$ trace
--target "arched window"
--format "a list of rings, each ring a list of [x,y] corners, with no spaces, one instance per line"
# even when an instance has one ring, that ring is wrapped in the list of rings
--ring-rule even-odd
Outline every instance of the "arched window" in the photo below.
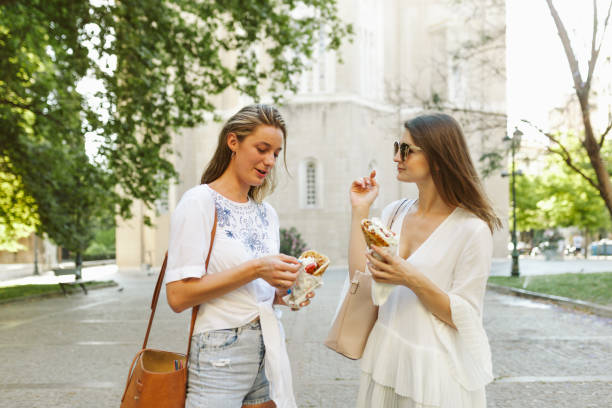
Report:
[[[316,206],[317,204],[316,174],[316,168],[314,162],[308,162],[306,166],[306,206],[310,207],[311,206]]]
[[[300,181],[299,186],[300,190],[299,194],[300,198],[300,207],[308,209],[319,208],[322,206],[322,193],[321,182],[322,178],[320,164],[315,158],[307,158],[300,163]]]

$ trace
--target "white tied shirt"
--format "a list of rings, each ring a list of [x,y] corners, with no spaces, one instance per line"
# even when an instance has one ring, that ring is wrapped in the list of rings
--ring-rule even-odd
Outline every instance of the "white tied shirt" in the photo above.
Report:
[[[257,203],[250,199],[245,203],[231,201],[215,191],[207,185],[199,185],[187,191],[180,200],[172,216],[165,283],[176,281],[187,278],[200,278],[205,274],[219,273],[253,259],[279,253],[279,222],[275,210],[267,203]],[[200,306],[195,325],[194,334],[206,331],[241,327],[259,316],[265,348],[266,374],[270,383],[271,397],[279,408],[297,408],[293,394],[291,375],[282,326],[272,306],[276,290],[264,280],[259,278],[224,295],[206,302]],[[210,244],[210,238],[214,220],[215,208],[217,212],[217,227],[208,269],[204,270]]]

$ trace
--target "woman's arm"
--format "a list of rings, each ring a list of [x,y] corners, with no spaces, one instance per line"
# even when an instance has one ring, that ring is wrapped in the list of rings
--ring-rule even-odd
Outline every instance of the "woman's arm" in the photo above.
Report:
[[[369,268],[375,281],[383,283],[402,285],[411,289],[417,296],[426,309],[450,326],[455,328],[452,318],[452,314],[450,304],[450,299],[447,293],[442,290],[430,280],[400,256],[392,254],[380,247],[373,246],[372,249],[382,257],[384,261],[381,261],[373,257],[371,253],[366,253]]]
[[[367,246],[361,230],[361,219],[368,218],[369,212],[369,208],[353,208],[351,216],[351,222],[349,242],[349,256],[348,254],[349,272],[351,280],[356,270],[365,271],[366,259],[365,253]]]
[[[452,319],[452,314],[450,304],[450,299],[447,293],[442,290],[424,275],[420,273],[415,273],[408,278],[409,282],[407,285],[417,296],[426,309],[448,325],[456,329]]]
[[[299,264],[295,258],[286,255],[280,254],[249,261],[230,269],[214,274],[206,274],[200,278],[188,278],[171,282],[166,285],[166,294],[168,302],[172,310],[178,313],[194,306],[224,295],[258,278],[263,278],[272,286],[279,289],[286,289],[292,286],[296,278]]]
[[[370,208],[377,196],[379,189],[378,184],[375,179],[376,173],[374,169],[368,177],[360,178],[352,182],[350,190],[351,212],[351,225],[350,230],[348,259],[349,267],[349,275],[351,279],[356,270],[364,271],[366,263],[365,253],[366,247],[366,243],[362,233],[360,223],[363,218],[368,218]]]

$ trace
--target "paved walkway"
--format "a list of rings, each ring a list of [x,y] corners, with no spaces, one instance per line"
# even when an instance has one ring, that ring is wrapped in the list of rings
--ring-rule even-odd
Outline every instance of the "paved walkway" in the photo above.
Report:
[[[117,407],[132,357],[140,347],[146,328],[150,299],[156,278],[137,272],[114,273],[112,266],[98,268],[98,273],[117,280],[121,287],[90,291],[89,295],[78,294],[41,300],[0,305],[0,408],[71,407]],[[611,407],[612,400],[612,320],[571,311],[550,305],[490,292],[486,295],[485,324],[492,346],[496,381],[487,387],[489,408],[549,407],[562,408]],[[310,307],[300,312],[285,312],[283,317],[292,364],[296,395],[300,407],[348,408],[354,406],[358,381],[358,363],[344,358],[327,349],[321,344],[337,304],[337,296],[343,281],[344,270],[334,268],[325,274],[325,283]],[[162,296],[149,346],[180,351],[187,347],[188,313],[177,315],[170,311]]]
[[[579,259],[571,257],[563,260],[555,260],[547,261],[540,257],[525,257],[519,259],[520,274],[525,276],[532,275],[563,273],[582,273],[605,272],[612,272],[612,257],[592,257],[588,259]],[[0,264],[0,286],[5,286],[9,284],[19,284],[21,278],[28,278],[27,282],[34,282],[41,278],[32,275],[34,269],[32,264]],[[498,258],[493,260],[492,269],[491,274],[501,276],[510,274],[511,266],[511,258]],[[95,265],[113,263],[112,259],[105,261],[88,261],[84,263],[84,267]],[[41,276],[46,277],[52,276],[52,271],[40,271]],[[70,261],[62,264],[66,267],[75,266]]]
[[[583,273],[612,272],[612,257],[600,257],[596,259],[585,259],[569,258],[562,260],[553,260],[547,261],[542,258],[531,257],[519,258],[519,265],[520,275],[524,276],[550,274],[571,273]],[[511,269],[511,258],[499,258],[493,260],[491,274],[495,276],[509,276]]]

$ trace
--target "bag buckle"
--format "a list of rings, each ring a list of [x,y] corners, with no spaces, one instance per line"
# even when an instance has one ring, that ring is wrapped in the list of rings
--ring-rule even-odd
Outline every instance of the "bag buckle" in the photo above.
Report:
[[[353,279],[351,282],[350,292],[351,294],[355,294],[357,291],[360,283],[358,279]]]

